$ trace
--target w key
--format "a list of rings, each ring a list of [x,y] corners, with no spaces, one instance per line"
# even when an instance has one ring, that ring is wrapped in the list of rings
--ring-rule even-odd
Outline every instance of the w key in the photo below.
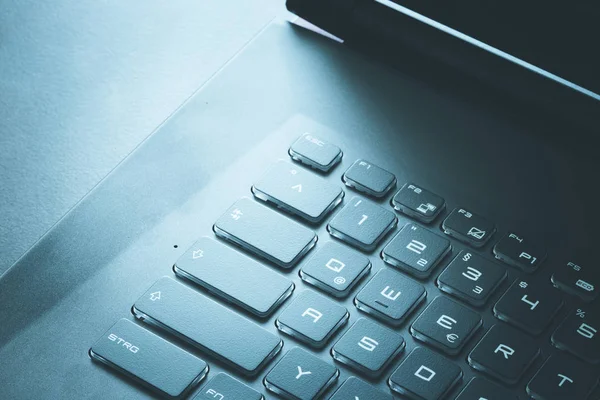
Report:
[[[279,161],[268,170],[263,177],[252,186],[252,191],[255,197],[261,200],[273,203],[278,207],[288,212],[299,216],[313,223],[321,222],[325,215],[338,205],[344,197],[344,193],[340,187],[329,183],[320,177],[285,161]]]

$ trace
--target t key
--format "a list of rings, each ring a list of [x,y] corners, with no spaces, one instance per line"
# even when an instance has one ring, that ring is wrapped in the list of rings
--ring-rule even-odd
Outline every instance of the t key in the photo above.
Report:
[[[587,399],[589,395],[598,382],[598,374],[591,368],[582,362],[575,359],[568,355],[559,353],[550,357],[529,383],[527,386],[527,391],[530,396],[537,400],[583,400]]]
[[[255,197],[261,200],[273,203],[278,207],[307,220],[313,223],[321,222],[325,215],[338,205],[342,200],[344,193],[340,187],[331,184],[317,175],[284,161],[279,161],[268,170],[252,187],[252,191]]]
[[[499,300],[494,307],[494,313],[497,318],[522,329],[532,334],[537,335],[541,334],[550,323],[563,304],[559,291],[554,288],[548,283],[540,281],[538,282],[531,282],[519,279],[515,281],[505,294]]]
[[[382,238],[397,225],[397,217],[390,211],[370,201],[361,199],[357,197],[353,197],[334,217],[327,226],[329,233],[333,236],[354,246],[366,251],[371,251],[375,249]]]

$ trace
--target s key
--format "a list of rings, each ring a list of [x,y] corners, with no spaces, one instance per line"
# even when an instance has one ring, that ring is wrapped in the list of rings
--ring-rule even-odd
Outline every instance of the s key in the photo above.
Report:
[[[90,349],[89,354],[94,361],[100,362],[130,377],[169,398],[177,398],[184,395],[207,375],[209,367],[204,361],[147,330],[126,319],[121,319],[108,330]]]

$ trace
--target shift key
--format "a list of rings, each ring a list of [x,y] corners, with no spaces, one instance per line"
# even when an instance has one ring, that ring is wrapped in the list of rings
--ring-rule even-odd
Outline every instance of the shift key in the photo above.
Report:
[[[242,198],[235,203],[218,219],[213,228],[216,235],[237,245],[284,268],[290,268],[314,246],[317,240],[317,236],[313,231],[265,206],[259,204],[248,198]]]
[[[283,343],[279,337],[238,314],[196,291],[168,277],[162,277],[133,305],[132,311],[136,318],[165,330],[245,374],[251,376],[257,374],[281,350]]]
[[[121,319],[108,330],[92,347],[89,351],[90,357],[95,361],[100,362],[119,371],[169,398],[178,398],[184,395],[206,376],[209,368],[204,361],[147,330],[126,319]]]

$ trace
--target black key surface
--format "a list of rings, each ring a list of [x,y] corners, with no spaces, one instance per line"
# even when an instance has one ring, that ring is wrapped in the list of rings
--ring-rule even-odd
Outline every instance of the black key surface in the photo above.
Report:
[[[481,315],[443,296],[439,296],[433,300],[418,318],[413,323],[410,330],[413,337],[447,353],[453,355],[458,353],[477,330],[483,326]]]
[[[388,383],[393,390],[407,398],[417,400],[436,400],[441,399],[461,381],[463,374],[461,369],[454,363],[442,356],[428,349],[421,347],[416,347],[393,373],[389,379]]]
[[[293,301],[281,314],[276,321],[276,325],[278,329],[297,339],[315,347],[322,347],[341,327],[347,323],[349,316],[347,309],[335,302],[310,290],[306,290],[298,295]]]
[[[477,214],[473,213],[462,208],[455,208],[443,222],[442,227],[445,233],[457,239],[474,247],[482,247],[496,231],[494,223]]]
[[[264,396],[260,393],[234,378],[224,373],[219,373],[212,378],[193,399],[196,400],[264,400]]]
[[[273,368],[264,379],[264,384],[267,389],[286,399],[299,400],[311,400],[316,399],[330,387],[335,383],[339,375],[339,370],[332,365],[328,363],[300,348],[297,347],[290,350]]]
[[[397,225],[397,219],[394,213],[370,201],[361,199],[357,197],[353,197],[334,217],[327,226],[329,233],[333,236],[353,246],[366,251],[371,251],[375,249],[383,237]]]
[[[202,380],[207,374],[209,367],[204,361],[147,330],[126,319],[121,319],[106,332],[88,351],[92,359],[107,365],[169,398],[177,398],[184,395]]]
[[[424,278],[428,277],[436,266],[451,250],[451,246],[448,240],[414,224],[406,224],[385,247],[382,252],[382,259],[387,263],[406,272],[419,278]]]
[[[336,297],[345,297],[356,285],[364,276],[368,274],[371,268],[371,263],[368,258],[358,252],[338,243],[330,241],[326,243],[314,253],[311,257],[302,267],[300,271],[300,275],[303,280],[328,293]]]
[[[394,196],[392,200],[392,205],[396,210],[425,223],[429,223],[435,219],[445,207],[445,200],[441,197],[412,183],[406,183]]]
[[[248,198],[242,198],[229,208],[227,212],[220,217],[213,227],[216,235],[237,245],[284,268],[290,268],[316,244],[317,236],[313,231],[286,217]]]
[[[553,287],[549,282],[543,281],[533,281],[517,279],[494,306],[494,314],[497,318],[522,329],[532,334],[537,335],[541,334],[551,322],[562,306],[563,302],[561,298],[561,293]]]
[[[443,291],[464,301],[476,306],[482,306],[507,277],[507,271],[503,267],[476,254],[471,252],[462,250],[452,261],[440,275],[437,280],[437,286]]]
[[[557,269],[551,279],[554,286],[570,294],[578,297],[585,301],[590,302],[597,298],[598,294],[598,278],[600,275],[595,268],[595,265],[585,266],[573,262],[569,262]]]
[[[553,334],[551,339],[554,346],[570,353],[589,363],[596,364],[600,364],[600,314],[598,310],[593,307],[582,307],[570,312],[566,318]]]
[[[395,271],[385,268],[383,268],[371,279],[357,295],[355,299],[355,304],[358,309],[375,317],[393,326],[398,326],[403,323],[407,316],[411,314],[425,299],[427,294],[425,288],[420,284],[410,279]]]
[[[519,268],[524,271],[529,273],[535,271],[546,258],[546,250],[532,243],[521,235],[514,233],[509,233],[502,238],[494,247],[493,251],[496,258],[509,265]]]
[[[280,338],[245,318],[196,291],[168,277],[164,277],[159,280],[134,304],[132,311],[138,319],[166,330],[233,367],[248,375],[256,374],[281,350],[283,343]]]
[[[597,371],[580,361],[566,354],[559,353],[551,356],[528,384],[527,387],[527,392],[533,399],[540,400],[586,400],[598,382],[599,375]]]
[[[343,155],[341,149],[336,145],[329,143],[310,133],[305,133],[293,143],[288,152],[292,159],[324,172],[328,172],[341,160]]]
[[[493,326],[489,330],[468,356],[468,362],[474,369],[478,370],[509,384],[516,384],[522,376],[540,354],[540,350],[537,341],[531,337],[508,326],[502,324]]]
[[[277,161],[252,187],[252,192],[256,198],[271,203],[288,212],[299,216],[313,223],[319,222],[343,200],[344,193],[340,187],[332,184],[315,174],[284,161]]]
[[[345,172],[342,179],[346,185],[359,191],[378,198],[383,197],[396,185],[396,177],[391,173],[365,160],[359,159]]]
[[[394,400],[392,395],[384,392],[356,377],[352,376],[347,379],[329,399],[330,400]]]
[[[177,261],[173,268],[175,273],[179,276],[190,280],[227,301],[231,302],[260,317],[265,317],[269,315],[284,301],[291,295],[294,289],[294,284],[288,279],[237,251],[211,238],[203,237],[191,246]]]
[[[513,394],[508,390],[497,384],[480,377],[474,377],[460,393],[455,400],[519,400],[517,396]]]
[[[331,352],[334,359],[359,371],[370,376],[378,376],[405,347],[405,342],[402,336],[389,328],[383,326],[365,318],[359,318],[347,331],[333,347]]]

